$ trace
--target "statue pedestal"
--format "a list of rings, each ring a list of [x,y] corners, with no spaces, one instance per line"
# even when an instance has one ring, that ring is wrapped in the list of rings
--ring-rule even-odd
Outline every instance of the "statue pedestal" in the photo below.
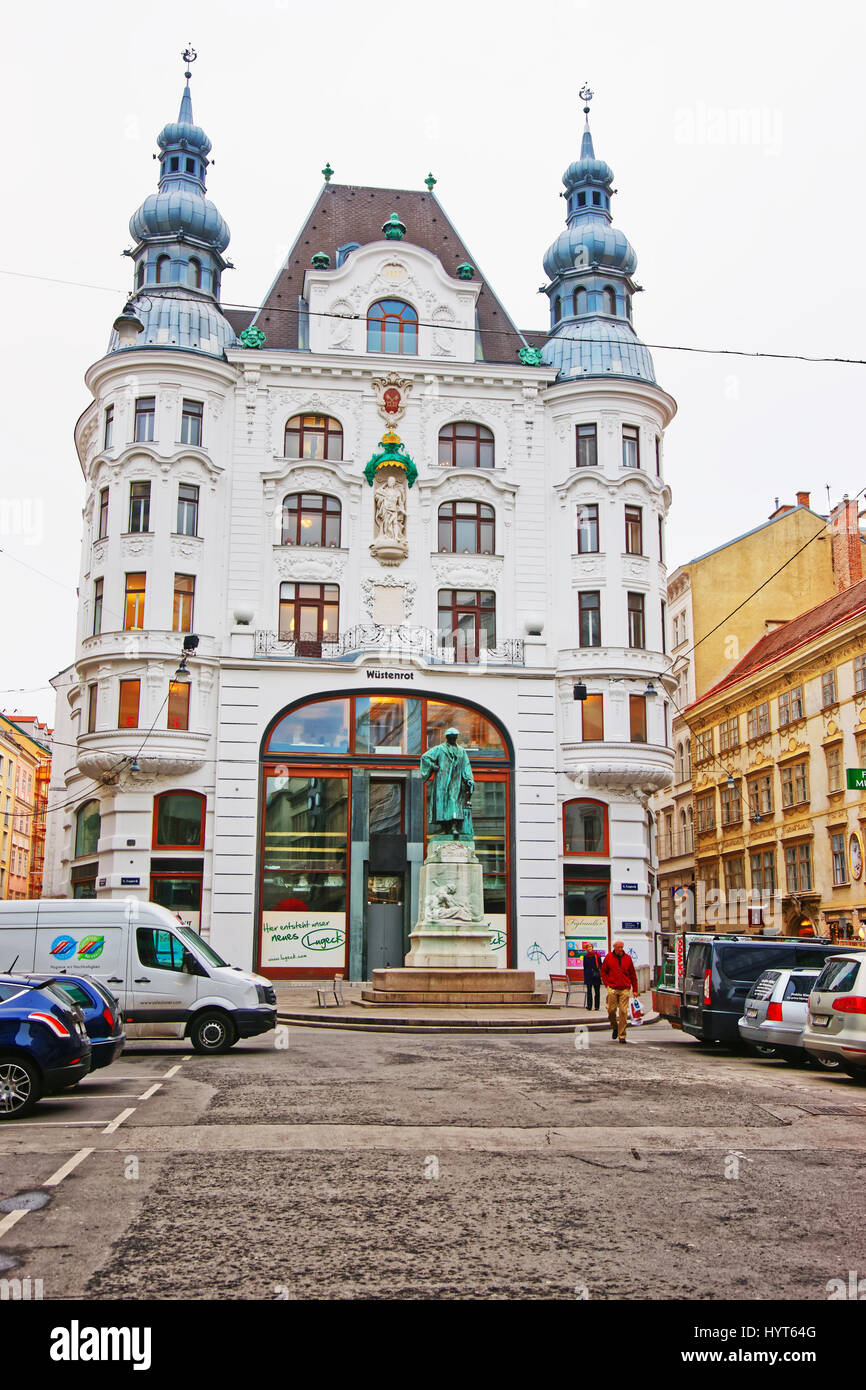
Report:
[[[412,946],[406,958],[406,967],[428,969],[432,968],[497,969],[498,960],[490,945],[492,929],[484,917],[482,867],[475,853],[473,841],[441,837],[428,842],[428,853],[421,871],[419,898],[419,918],[410,936]]]

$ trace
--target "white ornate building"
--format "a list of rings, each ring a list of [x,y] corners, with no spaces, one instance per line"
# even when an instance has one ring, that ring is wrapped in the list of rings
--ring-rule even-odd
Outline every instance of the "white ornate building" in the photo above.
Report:
[[[675,410],[630,322],[635,253],[610,221],[611,168],[595,157],[589,132],[566,175],[567,225],[545,256],[551,328],[533,335],[516,330],[431,191],[362,188],[326,182],[262,305],[254,314],[219,309],[228,227],[204,192],[210,142],[193,120],[188,81],[178,117],[160,132],[160,186],[131,219],[135,289],[87,383],[93,397],[75,428],[86,488],[76,663],[59,677],[46,893],[156,898],[192,919],[228,960],[277,976],[334,971],[365,979],[376,964],[400,964],[415,916],[425,828],[419,753],[456,723],[477,775],[473,814],[489,916],[503,964],[561,971],[583,941],[625,936],[639,964],[648,962],[656,904],[649,794],[671,781],[665,614],[663,433]]]

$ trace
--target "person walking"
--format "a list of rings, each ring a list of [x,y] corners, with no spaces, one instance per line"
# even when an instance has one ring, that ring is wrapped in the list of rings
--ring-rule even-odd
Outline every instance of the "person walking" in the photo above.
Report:
[[[582,956],[582,960],[586,993],[586,1009],[592,1011],[600,1010],[601,958],[593,947],[589,947]]]
[[[631,990],[638,996],[638,984],[633,961],[625,951],[624,944],[620,939],[613,943],[612,951],[607,954],[601,966],[601,978],[607,988],[606,1005],[608,1016],[612,1031],[612,1039],[624,1044],[627,1040],[626,1036],[629,996]]]

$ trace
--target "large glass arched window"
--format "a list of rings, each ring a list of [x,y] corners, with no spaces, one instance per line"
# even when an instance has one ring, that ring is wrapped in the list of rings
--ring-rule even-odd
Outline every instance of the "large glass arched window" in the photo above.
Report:
[[[442,503],[438,513],[438,548],[441,553],[470,554],[493,554],[495,550],[495,513],[492,507],[483,503],[459,500]]]
[[[341,502],[334,496],[312,493],[297,493],[286,496],[283,502],[281,544],[286,545],[329,547],[339,547],[341,543]]]
[[[74,858],[95,854],[100,834],[100,816],[99,803],[96,799],[85,802],[76,812]]]
[[[416,310],[406,302],[394,299],[379,300],[369,307],[367,318],[367,351],[408,355],[418,355],[418,316]]]
[[[153,846],[160,848],[204,848],[204,836],[205,796],[189,791],[170,791],[154,797]]]
[[[460,421],[446,425],[440,432],[438,444],[438,463],[443,466],[493,468],[495,464],[494,436],[489,428],[471,421]]]
[[[565,802],[563,808],[563,846],[565,855],[577,855],[590,854],[604,856],[608,854],[608,829],[607,808],[604,803],[588,799],[576,799]]]
[[[310,414],[292,416],[287,423],[285,431],[284,456],[290,459],[313,459],[338,461],[343,459],[343,431],[340,422],[334,417]]]

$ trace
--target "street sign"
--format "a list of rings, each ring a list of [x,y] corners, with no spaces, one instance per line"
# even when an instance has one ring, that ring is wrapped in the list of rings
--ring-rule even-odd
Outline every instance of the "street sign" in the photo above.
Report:
[[[847,788],[850,790],[866,790],[866,769],[860,768],[846,768]]]

